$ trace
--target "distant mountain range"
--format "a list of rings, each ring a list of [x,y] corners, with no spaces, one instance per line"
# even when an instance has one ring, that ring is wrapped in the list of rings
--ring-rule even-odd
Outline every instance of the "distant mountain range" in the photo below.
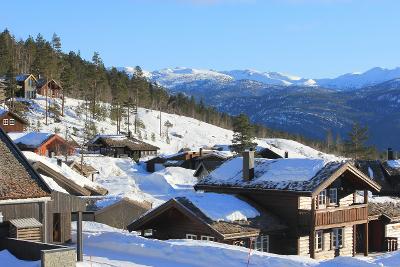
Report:
[[[370,132],[370,142],[382,149],[390,146],[400,151],[400,68],[390,69],[374,68],[362,73],[351,73],[328,79],[308,79],[276,72],[263,72],[252,70],[217,71],[187,68],[174,68],[148,72],[144,72],[147,78],[167,88],[173,93],[181,92],[187,95],[193,95],[198,99],[203,98],[205,102],[233,115],[244,112],[255,122],[260,123],[272,128],[284,130],[293,133],[298,133],[313,138],[324,139],[328,129],[344,138],[355,120],[369,126]],[[132,68],[125,68],[125,72],[132,73]]]

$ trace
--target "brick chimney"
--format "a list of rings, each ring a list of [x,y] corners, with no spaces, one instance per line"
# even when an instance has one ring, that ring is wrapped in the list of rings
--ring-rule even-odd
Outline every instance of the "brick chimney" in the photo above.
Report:
[[[288,151],[285,151],[284,158],[288,158],[289,156],[289,155]]]
[[[387,151],[387,160],[392,160],[396,159],[394,157],[394,150],[393,152],[392,148],[388,148]]]
[[[57,159],[57,164],[58,166],[62,166],[62,159]]]
[[[244,151],[242,155],[243,155],[243,178],[245,181],[249,181],[253,179],[254,177],[254,151],[252,150],[248,151]]]

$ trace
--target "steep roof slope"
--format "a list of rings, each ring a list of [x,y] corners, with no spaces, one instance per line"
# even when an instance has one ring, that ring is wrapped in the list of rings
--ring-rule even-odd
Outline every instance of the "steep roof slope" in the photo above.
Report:
[[[24,156],[7,135],[0,129],[0,200],[13,199],[21,199],[47,197],[50,196],[50,190],[46,184],[43,181],[39,175],[32,167]]]

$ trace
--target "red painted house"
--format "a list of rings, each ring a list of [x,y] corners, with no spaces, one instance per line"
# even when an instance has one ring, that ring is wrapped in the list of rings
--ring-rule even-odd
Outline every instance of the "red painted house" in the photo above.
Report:
[[[50,157],[54,156],[63,155],[73,155],[75,152],[75,148],[67,141],[58,135],[57,134],[36,132],[32,132],[28,133],[11,133],[9,134],[11,138],[18,147],[23,151],[31,151],[37,154]]]
[[[27,121],[16,114],[7,110],[1,109],[0,107],[0,128],[7,133],[12,132],[23,132],[26,127],[29,123]]]

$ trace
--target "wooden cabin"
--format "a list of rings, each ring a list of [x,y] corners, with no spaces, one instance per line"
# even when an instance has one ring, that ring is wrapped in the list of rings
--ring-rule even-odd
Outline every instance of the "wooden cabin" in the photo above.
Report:
[[[39,79],[37,83],[37,94],[44,96],[48,95],[46,96],[53,98],[62,98],[63,96],[63,91],[61,86],[58,82],[53,79],[49,80],[45,79]]]
[[[98,135],[87,143],[88,151],[101,154],[106,156],[110,156],[118,158],[121,157],[130,157],[136,159],[147,156],[152,156],[157,155],[158,147],[152,145],[139,140],[134,138],[128,137],[121,135]]]
[[[227,193],[242,196],[272,212],[284,220],[288,226],[287,235],[284,239],[275,241],[284,243],[275,245],[284,249],[276,253],[287,254],[295,254],[319,259],[330,258],[340,255],[349,256],[362,252],[368,256],[368,191],[378,192],[381,187],[349,162],[337,161],[326,162],[321,159],[278,159],[274,160],[258,158],[254,159],[254,151],[243,152],[243,157],[237,157],[227,161],[209,175],[200,180],[194,189],[208,192]],[[362,204],[357,200],[356,194],[362,190],[363,197]]]
[[[6,134],[0,128],[0,220],[0,238],[14,237],[25,240],[56,243],[63,243],[71,240],[71,213],[76,213],[81,214],[77,217],[82,218],[81,212],[85,210],[86,203],[81,199],[71,195],[55,191],[30,164],[24,155]],[[81,230],[77,233],[81,237]]]
[[[29,124],[28,121],[27,121],[15,113],[7,110],[3,109],[0,108],[0,128],[2,128],[6,133],[15,132],[23,132]]]
[[[395,251],[399,249],[400,227],[400,204],[397,202],[391,202],[378,202],[369,204],[369,245],[370,251],[377,252],[386,252]]]
[[[57,134],[38,132],[28,132],[30,133],[18,134],[10,133],[10,137],[12,138],[14,142],[21,150],[26,151],[31,151],[39,155],[50,157],[57,156],[66,155],[71,155],[75,154],[75,148],[68,142]]]
[[[128,225],[135,220],[152,208],[152,204],[146,201],[144,202],[140,202],[127,198],[123,198],[111,204],[107,200],[103,202],[102,199],[98,200],[94,205],[88,207],[86,214],[88,217],[91,213],[91,220],[99,223],[106,224],[113,227],[126,230]],[[108,205],[103,206],[105,202]]]
[[[69,162],[67,163],[69,167],[78,173],[85,177],[91,179],[89,180],[94,181],[95,179],[95,175],[100,173],[99,172],[99,171],[90,165],[86,163],[81,163],[81,162],[77,160],[75,161]]]
[[[198,178],[199,179],[200,179],[207,176],[213,171],[217,168],[222,165],[223,161],[202,161],[197,167],[197,168],[193,176]]]
[[[194,159],[200,156],[200,153],[197,151],[184,151],[171,155],[161,156],[155,157],[147,161],[146,162],[146,168],[148,172],[154,172],[159,170],[165,167],[180,167],[190,169],[195,169],[195,164]]]
[[[208,193],[199,193],[188,196],[173,198],[142,216],[133,222],[128,227],[128,231],[139,231],[142,236],[163,240],[170,239],[184,239],[205,240],[240,246],[249,247],[260,251],[269,252],[279,251],[281,249],[273,246],[278,243],[272,240],[283,238],[286,227],[278,217],[268,212],[232,195]]]
[[[37,80],[34,75],[30,74],[21,74],[16,76],[17,89],[16,96],[29,99],[34,99],[36,98],[36,94]]]

